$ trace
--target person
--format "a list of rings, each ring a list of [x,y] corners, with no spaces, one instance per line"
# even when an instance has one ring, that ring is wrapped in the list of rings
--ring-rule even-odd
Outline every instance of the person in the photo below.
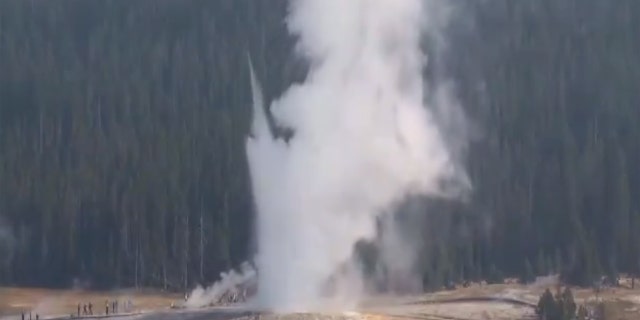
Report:
[[[90,302],[89,301],[88,307],[89,311],[89,315],[93,315],[92,307],[92,303]]]
[[[106,301],[105,302],[105,314],[108,315],[109,313],[109,304],[108,300]]]
[[[80,313],[81,309],[80,303],[78,303],[77,308],[77,316],[80,317]]]
[[[88,313],[87,305],[85,304],[83,304],[83,315],[87,315]]]

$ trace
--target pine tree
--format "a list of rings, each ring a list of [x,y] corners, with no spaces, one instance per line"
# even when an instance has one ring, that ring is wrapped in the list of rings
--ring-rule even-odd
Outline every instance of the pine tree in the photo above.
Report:
[[[521,281],[523,282],[521,283],[530,283],[534,281],[535,279],[535,275],[533,271],[533,268],[530,263],[528,257],[526,260],[525,258],[524,270],[524,274]]]
[[[551,320],[555,320],[554,316],[557,314],[558,307],[554,298],[550,290],[546,289],[544,293],[541,296],[538,302],[536,309],[536,313],[540,319]]]
[[[570,320],[574,319],[574,318],[576,314],[576,305],[573,297],[573,293],[571,291],[568,287],[566,287],[563,292],[561,297],[562,313],[563,316],[562,319]]]
[[[545,256],[542,250],[540,250],[539,252],[538,250],[537,263],[537,267],[536,274],[539,275],[547,275],[549,270],[547,269],[547,265],[546,261]]]
[[[559,248],[557,248],[555,252],[554,260],[554,264],[555,268],[554,269],[555,273],[561,273],[563,269],[563,264],[562,255]]]
[[[490,284],[494,284],[501,283],[503,282],[504,278],[502,274],[496,266],[495,264],[492,264],[489,269],[489,273],[487,278],[487,282]]]

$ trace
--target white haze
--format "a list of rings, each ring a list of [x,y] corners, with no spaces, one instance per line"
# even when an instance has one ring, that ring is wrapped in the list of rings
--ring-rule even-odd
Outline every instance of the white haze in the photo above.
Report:
[[[254,116],[252,132],[247,142],[247,151],[257,212],[257,235],[259,255],[256,259],[259,275],[257,303],[262,307],[277,311],[306,311],[331,307],[346,309],[354,306],[363,293],[362,277],[351,264],[354,244],[361,239],[372,239],[376,234],[375,219],[391,211],[408,195],[444,196],[443,181],[461,176],[430,110],[447,110],[448,105],[424,106],[428,94],[421,75],[427,61],[419,46],[430,16],[423,0],[299,0],[290,2],[287,24],[289,32],[298,38],[297,51],[312,64],[305,83],[293,85],[269,107],[276,126],[293,129],[294,136],[286,142],[271,135],[259,86],[252,73],[252,86],[254,98]],[[327,280],[332,276],[336,281],[333,293],[327,294]],[[405,256],[410,248],[394,248],[397,254]],[[450,103],[455,99],[432,99],[438,103]],[[345,264],[344,272],[336,273]]]

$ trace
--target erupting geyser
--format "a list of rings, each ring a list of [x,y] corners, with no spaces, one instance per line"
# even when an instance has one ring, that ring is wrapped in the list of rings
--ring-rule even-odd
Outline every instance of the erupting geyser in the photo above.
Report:
[[[395,206],[409,195],[438,195],[443,193],[441,182],[457,175],[455,166],[433,117],[425,105],[426,97],[422,76],[426,61],[420,46],[428,15],[423,0],[290,0],[287,24],[290,33],[298,38],[297,51],[311,63],[305,82],[290,87],[269,109],[276,126],[292,129],[293,137],[287,141],[272,136],[260,88],[252,72],[252,86],[254,98],[254,115],[252,131],[246,145],[257,212],[258,255],[256,262],[259,273],[257,303],[262,307],[278,311],[306,311],[333,306],[348,308],[362,293],[362,278],[355,267],[336,274],[336,270],[348,264],[352,258],[354,244],[361,239],[372,239],[376,233],[376,218],[393,210]],[[329,278],[335,280],[331,292],[326,292]]]

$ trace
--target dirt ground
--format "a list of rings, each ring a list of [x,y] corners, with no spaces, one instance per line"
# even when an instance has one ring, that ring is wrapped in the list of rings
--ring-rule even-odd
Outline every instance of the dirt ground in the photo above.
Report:
[[[474,284],[469,287],[409,297],[377,297],[371,300],[355,313],[347,317],[327,317],[331,319],[365,319],[370,320],[409,319],[436,320],[448,319],[464,320],[533,319],[534,315],[532,305],[536,305],[540,295],[549,287],[555,294],[556,286],[551,284],[535,285],[510,284],[487,285]],[[154,291],[135,291],[91,292],[84,291],[0,288],[0,319],[4,315],[19,314],[23,311],[32,309],[42,315],[67,315],[77,312],[77,304],[91,302],[94,306],[94,314],[104,314],[105,299],[125,301],[129,299],[133,302],[135,311],[145,311],[150,312],[143,317],[131,319],[195,319],[223,319],[221,311],[216,309],[185,311],[179,314],[172,310],[168,310],[172,303],[176,303],[182,299],[180,295],[170,294]],[[592,305],[599,301],[605,301],[607,314],[613,319],[640,320],[640,288],[634,290],[627,288],[603,289],[597,294],[591,289],[572,288],[577,304]],[[298,315],[289,315],[288,320],[292,316],[297,320],[324,318],[318,314],[308,317]],[[259,319],[281,318],[264,314]],[[231,316],[227,313],[226,319],[243,319],[239,316]],[[498,301],[490,300],[498,297]]]
[[[13,315],[30,311],[42,315],[68,315],[77,313],[78,304],[93,304],[93,314],[104,314],[106,300],[113,301],[118,299],[121,311],[127,300],[132,302],[132,311],[157,310],[169,308],[171,303],[179,299],[180,295],[162,293],[157,291],[147,291],[125,290],[106,292],[101,292],[74,290],[55,290],[31,288],[0,288],[0,316]]]

